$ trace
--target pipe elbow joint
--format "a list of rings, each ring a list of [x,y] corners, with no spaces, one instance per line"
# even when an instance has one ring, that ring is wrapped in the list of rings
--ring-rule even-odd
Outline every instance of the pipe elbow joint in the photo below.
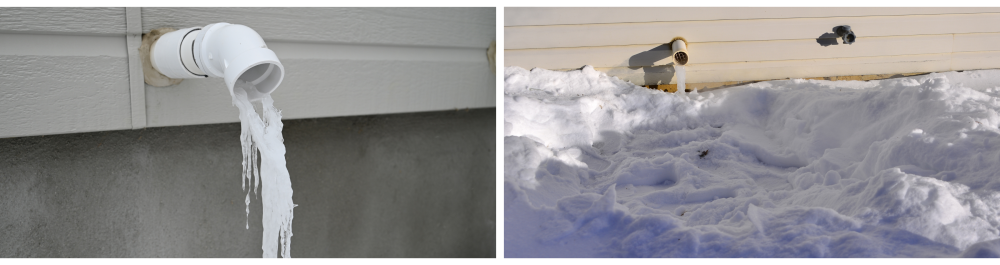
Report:
[[[257,89],[247,89],[247,95],[250,100],[258,100],[266,94],[273,92],[282,81],[284,72],[283,66],[280,62],[275,53],[268,48],[258,33],[252,29],[243,25],[237,25],[226,23],[215,23],[205,27],[202,34],[195,40],[194,53],[204,64],[203,70],[209,77],[223,77],[231,94],[238,81],[248,83]]]
[[[167,33],[153,44],[150,59],[155,69],[170,78],[195,78],[222,77],[231,95],[234,94],[234,88],[238,85],[245,88],[248,98],[252,101],[259,100],[276,89],[283,80],[284,68],[274,52],[268,49],[260,35],[252,29],[243,25],[224,23],[214,23],[202,28],[189,28]]]

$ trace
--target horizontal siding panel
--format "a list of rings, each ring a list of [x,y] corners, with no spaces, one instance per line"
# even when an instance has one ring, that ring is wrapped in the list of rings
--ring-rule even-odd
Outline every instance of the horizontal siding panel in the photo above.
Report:
[[[381,114],[495,107],[495,72],[491,70],[486,57],[487,46],[495,36],[495,8],[142,8],[144,30],[166,26],[200,26],[222,21],[248,25],[262,35],[284,64],[286,72],[282,85],[274,94],[277,106],[283,109],[284,119],[292,119]],[[108,9],[13,9],[0,8],[0,69],[0,118],[0,138],[128,129],[132,128],[132,94],[129,89],[129,74],[125,27],[124,8]],[[238,113],[221,78],[186,80],[175,86],[165,87],[144,86],[144,107],[148,127],[238,122]],[[26,16],[36,20],[61,21],[56,24],[71,29],[81,24],[92,31],[78,30],[61,31],[49,26],[21,27],[7,23]],[[115,31],[104,30],[99,25],[109,18],[114,19]],[[122,14],[109,14],[110,9]]]
[[[125,19],[125,8],[119,7],[0,7],[0,32],[14,33],[18,32],[39,33],[57,33],[83,35],[124,35],[126,30]]]
[[[10,34],[0,33],[0,55],[30,55],[53,56],[100,56],[127,57],[126,42],[123,36],[55,35],[31,34]]]
[[[952,56],[952,53],[932,54],[824,59],[728,63],[690,65],[686,66],[686,83],[700,83],[734,81],[743,81],[836,76],[925,72],[938,72],[955,70],[951,62]],[[637,85],[676,84],[673,67],[667,66],[632,68],[627,67],[599,68],[595,69],[631,82]],[[968,58],[966,65],[970,66],[975,64],[975,69],[995,68],[1000,66],[1000,60],[991,60],[987,58],[996,58],[1000,52],[975,52],[962,55]],[[972,61],[977,55],[987,59]]]
[[[127,129],[131,129],[130,100],[127,65],[127,58],[106,56],[44,56],[0,55],[0,113],[0,138]]]
[[[1000,52],[992,51],[987,52],[968,52],[952,53],[952,70],[962,70],[987,69],[1000,68]]]
[[[213,23],[222,22],[245,25],[255,30],[267,41],[315,42],[425,46],[486,48],[495,37],[495,8],[489,7],[459,8],[455,7],[437,8],[219,8],[143,7],[142,12],[142,25],[144,33],[156,28],[167,27],[181,28],[203,26]]]
[[[794,18],[819,17],[846,17],[869,16],[913,15],[950,14],[1000,12],[999,7],[506,7],[504,15],[504,26],[562,25],[583,24],[630,23],[645,22],[690,21],[744,19]]]
[[[287,72],[283,82],[272,95],[275,100],[275,106],[282,110],[283,119],[292,119],[413,112],[495,107],[495,76],[486,62],[448,62],[402,61],[289,59],[281,58]],[[238,111],[233,105],[222,79],[190,79],[172,87],[156,87],[146,86],[148,126],[153,127],[218,123],[238,122]]]
[[[365,45],[351,44],[328,44],[287,42],[273,41],[267,43],[268,47],[274,51],[280,59],[315,59],[338,60],[362,60],[385,61],[439,61],[462,62],[476,62],[487,63],[486,48],[458,48],[399,46]]]
[[[952,42],[960,39],[951,34],[890,37],[859,37],[853,45],[842,44],[822,46],[815,40],[794,40],[693,43],[688,44],[690,57],[689,64],[758,61],[797,60],[904,55],[946,53],[953,51]],[[656,45],[629,45],[627,46],[510,50],[505,50],[505,65],[510,66],[519,66],[530,69],[536,67],[549,69],[578,68],[585,65],[597,67],[636,67],[668,64],[671,51],[669,47]],[[1000,45],[983,45],[982,50],[1000,50]],[[978,39],[961,38],[962,41],[981,41]],[[985,34],[1000,40],[998,34]]]
[[[816,39],[825,33],[829,33],[836,25],[850,25],[858,37],[870,37],[1000,32],[1000,14],[994,13],[980,14],[913,15],[903,16],[849,17],[777,19],[694,21],[579,25],[508,27],[504,29],[506,49],[558,48],[563,47],[586,47],[667,43],[679,35],[693,43],[708,42]]]
[[[990,51],[1000,50],[1000,33],[981,33],[977,34],[956,34],[955,39],[954,52],[960,52]]]

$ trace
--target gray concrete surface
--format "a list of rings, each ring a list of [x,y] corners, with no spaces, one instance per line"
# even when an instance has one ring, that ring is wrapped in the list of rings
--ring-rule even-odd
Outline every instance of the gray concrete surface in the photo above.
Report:
[[[0,139],[0,257],[260,257],[262,232],[260,198],[251,198],[250,229],[246,229],[244,192],[241,188],[241,148],[238,140],[240,124],[219,124]],[[495,108],[469,110],[283,121],[287,166],[293,184],[295,208],[291,253],[293,258],[316,257],[495,257]]]

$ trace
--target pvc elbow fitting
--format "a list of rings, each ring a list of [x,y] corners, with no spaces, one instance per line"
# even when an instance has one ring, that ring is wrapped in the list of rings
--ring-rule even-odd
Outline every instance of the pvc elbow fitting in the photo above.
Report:
[[[671,47],[673,53],[671,56],[675,65],[686,65],[688,61],[689,57],[686,42],[682,38],[678,38],[673,41]]]
[[[265,95],[274,91],[283,80],[284,70],[275,53],[268,48],[258,33],[246,26],[226,23],[214,23],[202,28],[188,28],[166,33],[153,43],[150,54],[150,61],[154,69],[170,78],[197,78],[222,77],[231,94],[238,81],[247,82],[257,89],[247,89],[248,99],[252,101],[259,100]]]

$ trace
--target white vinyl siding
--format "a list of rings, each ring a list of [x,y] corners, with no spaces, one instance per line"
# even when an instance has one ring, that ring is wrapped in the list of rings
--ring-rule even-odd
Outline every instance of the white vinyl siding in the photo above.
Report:
[[[286,72],[282,85],[272,94],[285,119],[292,119],[430,111],[471,108],[495,107],[495,76],[487,60],[487,49],[495,37],[495,8],[140,8],[142,32],[161,27],[186,28],[221,22],[247,25],[259,33],[284,64]],[[190,79],[172,87],[155,87],[143,84],[144,90],[130,91],[129,53],[126,43],[126,8],[0,8],[0,114],[0,138],[167,126],[238,122],[238,111],[232,104],[222,78]]]

